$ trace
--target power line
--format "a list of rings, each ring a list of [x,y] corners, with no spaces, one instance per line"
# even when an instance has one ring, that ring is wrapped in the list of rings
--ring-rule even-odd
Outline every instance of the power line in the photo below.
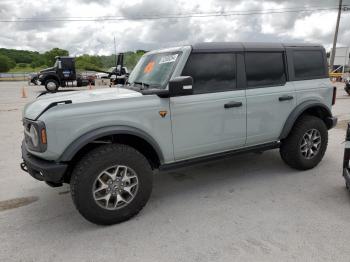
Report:
[[[246,11],[241,11],[223,12],[201,13],[189,13],[173,15],[169,15],[139,16],[132,17],[118,16],[106,16],[87,18],[80,17],[76,18],[75,17],[57,18],[53,17],[43,18],[17,18],[10,20],[0,20],[0,23],[26,23],[55,22],[94,22],[117,21],[124,21],[147,20],[174,19],[199,18],[218,17],[239,16],[254,15],[275,14],[307,12],[328,11],[337,10],[337,7],[332,7],[328,8],[299,9],[292,10],[278,9]]]
[[[205,11],[201,12],[197,12],[175,13],[168,13],[167,16],[175,16],[196,15],[213,15],[225,13],[243,13],[260,12],[265,11],[263,12],[276,11],[298,11],[302,8],[306,8],[311,10],[318,9],[322,8],[323,9],[327,8],[328,11],[329,7],[331,9],[337,9],[338,5],[336,4],[334,5],[329,5],[307,6],[298,6],[286,8],[282,8],[251,10],[242,11],[232,10],[226,10],[211,12]],[[91,16],[88,17],[84,16],[51,16],[50,19],[84,19],[91,18]],[[98,18],[122,18],[122,16],[101,16],[99,17],[95,17]],[[144,17],[147,17],[160,16],[160,14],[154,13],[149,13]],[[41,18],[29,17],[25,18],[21,17],[22,18],[15,18],[18,19],[25,19],[32,20],[39,19]]]

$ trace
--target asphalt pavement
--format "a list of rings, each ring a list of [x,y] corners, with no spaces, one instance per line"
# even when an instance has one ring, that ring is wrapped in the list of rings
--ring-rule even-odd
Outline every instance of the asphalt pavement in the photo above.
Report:
[[[329,132],[329,145],[323,161],[314,169],[302,172],[291,169],[281,161],[278,150],[267,151],[262,154],[248,154],[165,173],[155,175],[154,188],[150,201],[136,217],[124,223],[107,227],[94,225],[84,220],[74,208],[67,185],[59,188],[51,188],[20,170],[20,145],[23,135],[21,120],[21,111],[25,103],[44,91],[43,87],[26,87],[26,82],[0,82],[0,261],[201,261],[350,261],[350,193],[346,191],[341,172],[346,122],[350,119],[350,98],[342,90],[342,86],[338,84],[338,100],[332,112],[340,118],[339,126]],[[21,98],[23,86],[28,98]]]

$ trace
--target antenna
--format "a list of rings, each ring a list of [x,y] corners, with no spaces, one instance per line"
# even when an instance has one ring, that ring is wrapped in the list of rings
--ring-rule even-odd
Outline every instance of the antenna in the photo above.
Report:
[[[115,53],[115,63],[116,69],[118,65],[116,64],[118,63],[117,60],[117,52],[116,39],[114,35],[114,47],[115,51],[114,49]]]

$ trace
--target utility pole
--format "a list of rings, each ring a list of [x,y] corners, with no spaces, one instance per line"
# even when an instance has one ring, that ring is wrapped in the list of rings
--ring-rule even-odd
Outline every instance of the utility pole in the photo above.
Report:
[[[330,61],[330,68],[331,72],[333,70],[335,55],[336,51],[336,47],[338,35],[339,26],[341,14],[342,8],[342,0],[339,0],[339,4],[337,20],[336,25],[334,37],[333,44],[333,46]]]

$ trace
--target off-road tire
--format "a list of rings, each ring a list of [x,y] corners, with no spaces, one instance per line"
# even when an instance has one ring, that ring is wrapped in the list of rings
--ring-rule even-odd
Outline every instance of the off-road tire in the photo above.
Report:
[[[47,81],[46,79],[45,85],[45,89],[49,92],[55,92],[57,91],[59,87],[59,83],[56,80],[52,79],[48,79]],[[55,87],[51,87],[51,85],[55,85]]]
[[[291,167],[300,170],[305,170],[310,169],[316,166],[322,159],[324,155],[327,148],[328,140],[328,131],[326,126],[322,119],[314,116],[306,115],[299,118],[294,125],[290,133],[287,138],[281,141],[280,154],[283,161]],[[301,143],[304,135],[307,131],[313,129],[318,130],[321,136],[321,143],[320,148],[318,152],[314,157],[310,159],[306,159],[302,154],[300,148]]]
[[[76,165],[72,173],[70,184],[72,198],[76,208],[84,218],[93,223],[103,225],[109,225],[119,223],[127,220],[136,215],[146,204],[151,194],[153,182],[153,173],[150,165],[146,158],[140,152],[129,146],[121,144],[110,144],[98,147],[86,154]],[[137,173],[139,186],[135,196],[128,205],[116,210],[108,210],[103,208],[96,203],[92,191],[93,185],[98,175],[105,169],[114,165],[124,165],[133,169]]]

